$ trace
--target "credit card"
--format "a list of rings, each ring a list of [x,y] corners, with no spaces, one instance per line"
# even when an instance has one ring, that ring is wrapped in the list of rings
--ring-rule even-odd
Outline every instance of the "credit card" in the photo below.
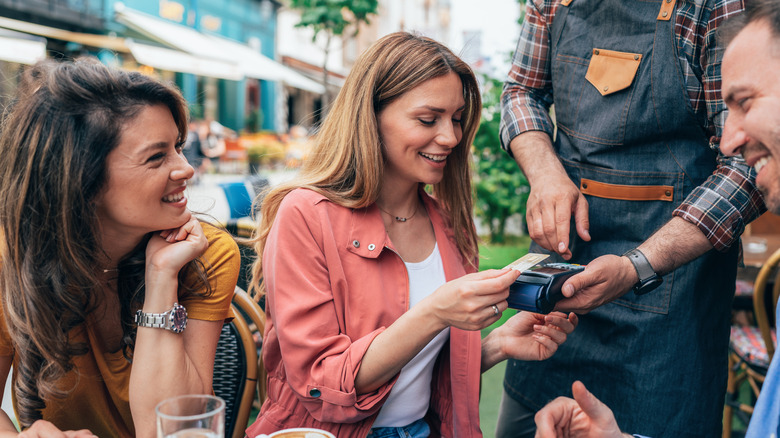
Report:
[[[506,268],[514,269],[522,272],[536,265],[549,257],[549,254],[528,253],[515,261],[506,266]]]

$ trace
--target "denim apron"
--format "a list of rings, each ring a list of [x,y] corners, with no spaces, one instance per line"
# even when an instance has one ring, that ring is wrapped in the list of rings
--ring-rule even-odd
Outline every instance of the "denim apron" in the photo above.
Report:
[[[554,147],[572,181],[582,190],[589,204],[591,242],[579,240],[572,225],[572,262],[584,264],[603,254],[619,254],[636,247],[670,219],[676,206],[716,168],[716,153],[709,148],[702,117],[694,113],[685,87],[673,31],[674,0],[564,0],[554,19],[551,31],[551,67],[557,131]],[[726,253],[711,252],[665,276],[662,286],[641,297],[632,292],[581,317],[579,326],[551,359],[541,362],[510,361],[507,365],[505,388],[510,397],[534,410],[560,395],[570,395],[572,381],[580,380],[613,411],[622,430],[655,437],[720,437],[726,379],[730,310],[734,290],[737,253],[736,247]],[[548,252],[533,244],[532,252]]]

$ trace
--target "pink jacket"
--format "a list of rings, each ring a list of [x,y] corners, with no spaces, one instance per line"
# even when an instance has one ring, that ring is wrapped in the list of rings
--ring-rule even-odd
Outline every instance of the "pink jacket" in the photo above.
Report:
[[[312,427],[328,430],[339,438],[365,437],[394,383],[395,378],[372,393],[356,394],[354,383],[362,358],[373,339],[408,309],[408,277],[404,263],[394,250],[376,206],[354,210],[336,205],[320,194],[304,189],[296,189],[284,198],[266,244],[263,256],[268,316],[263,347],[263,358],[268,374],[268,397],[256,421],[247,431],[248,437],[292,427]],[[454,437],[482,437],[479,425],[479,400],[481,344],[480,333],[451,328],[450,339],[438,358],[432,383],[432,397],[427,418],[435,436]],[[424,194],[425,205],[432,222],[448,282],[472,271],[457,249],[452,232],[446,224],[434,199]]]

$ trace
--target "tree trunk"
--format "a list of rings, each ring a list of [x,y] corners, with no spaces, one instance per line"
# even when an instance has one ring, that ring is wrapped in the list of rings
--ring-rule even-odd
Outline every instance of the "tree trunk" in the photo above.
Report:
[[[507,217],[503,216],[499,221],[498,232],[498,242],[503,243],[505,242],[506,228]]]

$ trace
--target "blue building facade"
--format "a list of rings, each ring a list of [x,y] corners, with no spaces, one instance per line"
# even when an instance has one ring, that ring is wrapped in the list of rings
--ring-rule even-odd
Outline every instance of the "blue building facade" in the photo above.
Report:
[[[275,53],[276,15],[280,3],[271,0],[126,0],[123,6],[207,34],[222,36],[247,45],[273,60]],[[176,73],[176,81],[190,105],[193,116],[201,118],[212,118],[235,131],[248,130],[278,130],[274,123],[276,119],[277,82],[247,78],[232,80],[213,78],[186,73]],[[130,37],[137,37],[137,33],[115,20],[116,3],[111,0],[105,0],[102,9],[107,31]]]
[[[287,117],[289,105],[283,103],[290,92],[310,98],[324,93],[324,85],[276,61],[276,38],[280,3],[276,0],[128,0],[121,2],[110,0],[0,0],[0,78],[0,105],[13,94],[16,76],[23,66],[45,58],[69,59],[84,55],[96,56],[106,64],[154,75],[178,84],[188,102],[194,119],[214,119],[234,131],[286,131],[287,125],[298,122]]]
[[[214,119],[236,131],[279,130],[284,128],[275,124],[277,112],[284,109],[276,104],[281,86],[278,77],[263,74],[265,64],[272,63],[268,70],[276,69],[275,63],[267,59],[251,72],[240,71],[241,58],[254,58],[258,53],[274,60],[278,4],[277,0],[126,0],[122,3],[111,0],[0,0],[0,35],[14,37],[20,46],[23,38],[43,40],[48,57],[71,58],[82,55],[95,55],[105,63],[155,74],[177,83],[189,103],[194,117]],[[156,20],[165,27],[183,29],[190,35],[208,40],[212,36],[219,36],[240,44],[239,49],[213,57],[200,57],[173,44],[118,19],[118,10],[131,10],[145,20]],[[204,69],[181,68],[170,61],[158,63],[144,63],[130,45],[136,43],[149,50],[160,49],[177,51],[166,53],[192,57]],[[19,65],[0,58],[0,71],[6,79],[13,76]],[[212,54],[219,54],[232,42],[218,39],[212,42]],[[223,73],[226,67],[236,70],[229,75],[214,73],[213,66],[221,62]],[[13,91],[13,84],[0,87],[0,102]],[[32,31],[28,24],[37,26]]]

